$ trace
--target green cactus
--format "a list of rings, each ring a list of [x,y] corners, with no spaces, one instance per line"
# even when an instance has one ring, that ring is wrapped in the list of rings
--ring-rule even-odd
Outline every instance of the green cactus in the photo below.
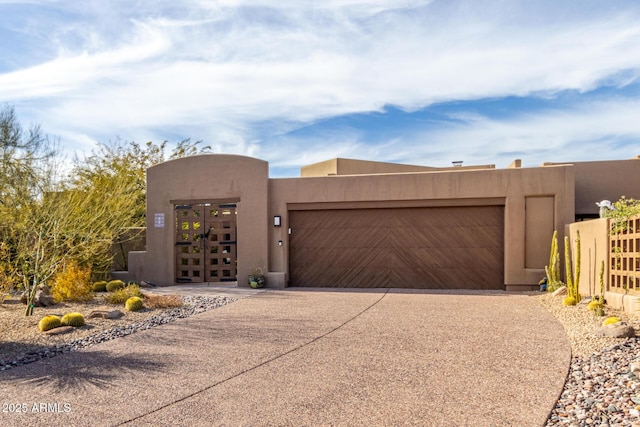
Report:
[[[142,309],[143,307],[143,301],[141,298],[137,297],[132,297],[126,300],[125,307],[128,311],[138,311]]]
[[[608,317],[608,318],[604,320],[603,325],[604,326],[617,323],[621,321],[618,317]]]
[[[606,261],[602,260],[599,274],[600,292],[600,297],[603,302],[604,302],[604,280],[605,262]]]
[[[600,309],[603,309],[603,303],[598,299],[594,299],[588,303],[588,310],[595,312]]]
[[[560,257],[558,251],[557,230],[554,232],[552,237],[551,248],[549,263],[545,268],[547,279],[547,291],[553,292],[564,284],[560,280],[559,266],[560,264]]]
[[[581,261],[581,243],[580,234],[578,230],[576,230],[576,249],[575,270],[574,277],[575,281],[574,286],[578,302],[579,302],[581,298],[579,292],[580,273]]]
[[[80,313],[74,312],[72,313],[68,313],[63,316],[61,320],[61,325],[66,326],[80,327],[86,324],[83,315]]]
[[[568,295],[575,298],[573,291],[573,283],[571,263],[570,250],[570,244],[569,237],[565,235],[564,239],[565,259],[565,269],[566,283]]]
[[[575,298],[571,296],[568,296],[563,299],[563,306],[572,306],[577,304],[577,302]]]
[[[574,279],[574,273],[572,267],[572,260],[570,252],[570,244],[569,239],[566,235],[564,239],[565,249],[565,271],[568,296],[573,297],[577,304],[581,299],[579,292],[580,257],[581,256],[580,237],[578,231],[576,242],[576,259],[575,282]]]
[[[106,286],[106,290],[109,292],[112,292],[119,289],[123,289],[125,286],[124,282],[121,280],[113,280],[109,282],[108,282]]]
[[[58,316],[52,315],[47,315],[40,320],[38,324],[39,329],[43,332],[62,326],[61,321],[61,320]]]
[[[594,309],[594,315],[597,316],[605,316],[605,313],[604,306],[601,304]]]
[[[92,291],[95,292],[105,292],[107,287],[107,282],[105,281],[97,281],[99,282],[94,282],[92,286]]]

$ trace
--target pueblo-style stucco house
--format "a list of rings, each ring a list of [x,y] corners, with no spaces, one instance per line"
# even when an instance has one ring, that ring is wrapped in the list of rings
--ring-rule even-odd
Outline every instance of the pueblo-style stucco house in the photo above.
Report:
[[[337,158],[301,168],[300,178],[269,178],[266,161],[243,156],[210,154],[171,160],[148,169],[146,252],[129,252],[129,278],[161,284],[238,281],[239,286],[247,286],[247,277],[254,268],[263,268],[268,287],[306,286],[311,287],[339,287],[526,290],[536,289],[548,262],[550,241],[553,231],[558,230],[561,239],[572,222],[598,217],[598,200],[616,200],[623,196],[640,198],[640,156],[629,160],[564,163],[546,163],[539,167],[522,168],[519,159],[503,170],[490,165],[437,168],[343,159]]]

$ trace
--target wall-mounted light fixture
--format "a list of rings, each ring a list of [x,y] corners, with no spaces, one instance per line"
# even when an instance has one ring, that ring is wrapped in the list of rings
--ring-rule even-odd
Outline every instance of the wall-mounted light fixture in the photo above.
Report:
[[[273,223],[275,227],[280,227],[281,225],[281,216],[279,215],[277,215],[273,217],[274,222]]]

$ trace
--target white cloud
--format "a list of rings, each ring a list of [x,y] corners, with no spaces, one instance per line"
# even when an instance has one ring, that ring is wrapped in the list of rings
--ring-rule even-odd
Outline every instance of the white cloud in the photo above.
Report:
[[[122,80],[126,66],[131,63],[138,63],[155,56],[166,50],[169,44],[163,35],[143,24],[135,24],[138,30],[133,38],[132,44],[93,54],[85,52],[78,55],[62,56],[54,60],[29,68],[0,75],[0,99],[12,101],[23,99],[29,99],[59,95],[69,92],[81,92],[103,83],[102,79]]]
[[[27,119],[41,123],[46,131],[70,137],[72,145],[119,135],[126,139],[148,140],[167,129],[178,128],[223,150],[247,154],[264,153],[254,125],[271,121],[282,122],[285,129],[336,115],[379,110],[389,103],[410,111],[437,102],[532,94],[549,96],[567,89],[589,91],[604,83],[623,86],[639,79],[640,60],[640,7],[627,3],[581,2],[579,7],[570,2],[445,2],[398,0],[295,1],[241,0],[195,1],[142,3],[132,6],[127,2],[92,2],[85,10],[61,1],[52,3],[64,13],[63,7],[74,7],[61,22],[40,22],[53,28],[51,46],[42,47],[57,52],[57,59],[0,75],[0,98],[3,102],[39,104],[38,114]],[[562,143],[562,138],[523,123],[483,122],[481,117],[471,135],[481,141],[498,140],[506,134],[523,144]],[[355,154],[367,149],[366,143],[347,136],[331,153]],[[598,128],[573,122],[586,141]],[[441,139],[467,137],[469,130],[442,134]],[[547,116],[558,131],[577,133]],[[285,166],[294,162],[281,156],[271,159]],[[611,116],[606,125],[615,124]]]
[[[499,120],[475,116],[472,121],[445,129],[421,133],[413,137],[411,142],[404,141],[402,145],[407,155],[402,160],[407,163],[417,162],[434,166],[446,166],[461,156],[467,164],[495,164],[499,167],[505,167],[514,159],[521,158],[526,166],[535,166],[547,161],[583,161],[591,159],[624,159],[640,155],[640,130],[637,119],[640,115],[640,100],[600,101],[563,110],[547,110],[532,114],[528,114],[505,120]],[[454,146],[455,150],[443,149]]]

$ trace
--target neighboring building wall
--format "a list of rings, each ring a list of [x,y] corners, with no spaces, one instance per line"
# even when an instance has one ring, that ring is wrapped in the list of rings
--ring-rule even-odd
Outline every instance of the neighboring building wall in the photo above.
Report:
[[[555,228],[563,238],[564,225],[573,221],[574,191],[574,169],[570,166],[555,167],[491,170],[409,173],[389,175],[345,176],[273,179],[269,181],[270,204],[268,216],[281,215],[283,222],[282,227],[269,229],[269,263],[270,271],[288,272],[288,211],[292,209],[310,209],[417,206],[462,206],[494,204],[498,198],[505,204],[505,221],[504,280],[508,290],[532,289],[544,275],[544,261],[548,255],[548,243]],[[543,197],[542,204],[531,198]],[[546,210],[552,204],[552,213]],[[545,217],[539,222],[538,216]]]
[[[495,169],[495,165],[491,164],[485,165],[457,166],[445,167],[441,168],[437,167],[423,166],[369,161],[339,158],[335,158],[329,160],[302,167],[301,170],[301,177],[316,177],[340,175],[362,175],[400,173],[425,172],[430,171],[446,171],[450,170],[463,171],[481,169]]]
[[[384,173],[417,172],[429,171],[435,169],[431,167],[390,163],[339,158],[336,158],[302,167],[301,172],[301,177],[314,177],[338,175],[352,175]]]
[[[587,217],[597,217],[599,210],[595,203],[604,200],[616,201],[622,197],[640,199],[640,158],[627,160],[581,162],[573,162],[575,170],[575,213],[576,219]],[[546,166],[565,164],[570,163],[545,163]]]
[[[217,200],[222,201],[237,200],[238,279],[240,283],[246,283],[249,270],[255,266],[266,266],[268,258],[267,240],[268,236],[268,162],[243,156],[210,154],[172,160],[149,168],[147,172],[147,231],[146,252],[130,252],[129,257],[130,276],[137,280],[145,280],[160,284],[173,284],[175,279],[175,214],[174,205],[200,201]],[[154,218],[156,214],[164,215],[164,228],[154,227]]]

